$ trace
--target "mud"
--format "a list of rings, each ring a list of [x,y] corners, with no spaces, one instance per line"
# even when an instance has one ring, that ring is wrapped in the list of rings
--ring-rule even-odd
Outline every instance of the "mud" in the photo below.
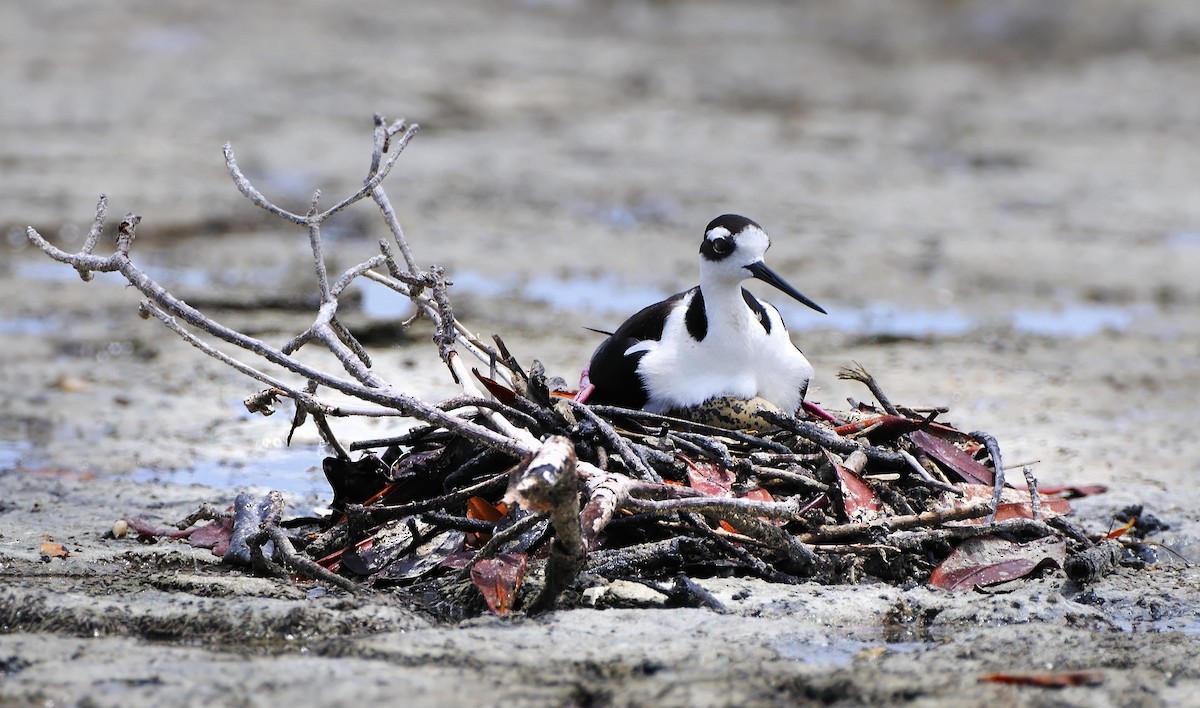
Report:
[[[1200,686],[1200,494],[1193,483],[1200,454],[1191,414],[1200,377],[1200,203],[1192,194],[1200,179],[1200,17],[1189,3],[1055,2],[736,3],[567,2],[166,6],[160,3],[10,3],[0,10],[0,229],[0,702],[18,704],[181,705],[363,702],[569,704],[1197,705]],[[811,397],[833,406],[868,393],[833,376],[852,360],[869,368],[897,402],[950,406],[955,424],[994,433],[1012,463],[1033,461],[1042,483],[1108,484],[1108,493],[1074,502],[1078,522],[1098,532],[1118,509],[1138,503],[1171,526],[1152,538],[1172,549],[1147,569],[1124,568],[1086,588],[1054,574],[992,594],[949,594],[918,586],[784,587],[728,578],[703,581],[732,611],[630,607],[628,597],[534,619],[482,617],[447,626],[419,614],[401,594],[342,592],[248,576],[180,543],[145,545],[104,535],[126,513],[168,523],[248,488],[283,488],[297,514],[325,504],[317,436],[304,429],[286,450],[287,416],[251,417],[239,403],[255,386],[136,315],[137,294],[109,276],[88,284],[25,245],[27,223],[66,247],[79,246],[101,191],[117,214],[143,215],[134,257],[171,289],[234,326],[280,342],[299,329],[312,291],[307,241],[250,206],[227,180],[219,147],[231,140],[243,168],[272,199],[301,210],[318,187],[326,204],[355,189],[367,165],[373,111],[424,125],[387,184],[420,261],[447,267],[460,317],[481,332],[501,332],[514,352],[570,380],[597,342],[583,327],[611,328],[635,308],[692,284],[700,228],[722,211],[745,212],[772,233],[771,266],[831,312],[783,311],[819,374]],[[379,334],[372,349],[381,374],[430,399],[456,393],[421,329],[399,338],[387,327],[404,309],[368,291],[351,326]],[[373,211],[351,212],[329,232],[334,271],[369,256],[384,229]],[[979,682],[990,673],[1093,671],[1094,684],[1054,690]],[[396,424],[364,421],[336,428],[347,439],[378,435]],[[45,541],[63,543],[67,558],[42,557]]]

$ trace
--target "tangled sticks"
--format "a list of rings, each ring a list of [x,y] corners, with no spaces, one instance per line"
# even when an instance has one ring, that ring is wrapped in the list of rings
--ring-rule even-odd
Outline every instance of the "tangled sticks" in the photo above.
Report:
[[[454,316],[445,275],[439,268],[420,270],[382,184],[418,127],[376,116],[371,164],[361,189],[323,211],[316,191],[305,214],[290,213],[265,198],[239,169],[231,146],[224,146],[226,165],[239,190],[255,205],[307,232],[321,304],[310,326],[284,343],[272,344],[227,327],[175,297],[134,264],[129,255],[141,217],[130,214],[120,223],[114,254],[94,255],[106,222],[107,202],[102,196],[83,248],[66,254],[29,227],[27,237],[47,255],[78,270],[86,281],[94,271],[117,271],[147,297],[140,309],[200,350],[266,386],[245,400],[249,410],[269,415],[282,398],[295,404],[293,429],[311,419],[334,455],[324,461],[334,496],[330,518],[282,523],[276,507],[238,535],[252,547],[238,556],[265,570],[280,573],[279,566],[347,588],[399,586],[477,604],[480,589],[494,611],[548,608],[605,579],[630,578],[651,584],[672,579],[686,601],[713,603],[686,576],[743,573],[782,583],[808,578],[851,583],[866,574],[899,583],[941,578],[949,585],[985,584],[1050,563],[1061,564],[1065,546],[1090,547],[1091,541],[1063,521],[1065,501],[1005,487],[998,447],[989,435],[966,434],[937,420],[944,410],[913,410],[892,404],[872,377],[859,367],[843,374],[864,383],[878,401],[817,421],[764,410],[757,430],[728,430],[692,420],[606,406],[582,406],[549,380],[538,362],[523,367],[498,337],[483,343]],[[368,351],[339,320],[339,299],[352,283],[365,279],[407,298],[433,326],[433,343],[461,394],[437,404],[420,400],[374,372]],[[378,252],[333,279],[327,272],[322,227],[330,219],[368,197],[380,211],[392,239],[378,242]],[[353,416],[411,418],[418,425],[393,438],[344,443],[335,436],[328,419]],[[300,356],[313,345],[334,354],[341,371],[315,366]],[[220,341],[288,373],[277,377],[216,347]],[[954,559],[965,541],[983,548],[985,561]],[[464,364],[464,356],[481,362],[487,375]]]

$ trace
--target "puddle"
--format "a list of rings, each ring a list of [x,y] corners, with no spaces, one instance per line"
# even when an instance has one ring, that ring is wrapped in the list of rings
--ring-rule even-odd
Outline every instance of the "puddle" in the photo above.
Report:
[[[61,326],[59,321],[54,318],[46,317],[42,318],[30,317],[8,319],[0,319],[0,334],[42,336],[58,330]]]
[[[933,310],[904,309],[888,303],[876,302],[857,309],[829,308],[829,315],[820,315],[798,305],[775,301],[791,331],[832,330],[867,336],[908,338],[951,337],[964,335],[979,326],[977,321],[953,309]]]
[[[1193,248],[1200,247],[1200,231],[1177,231],[1166,234],[1164,241],[1168,247],[1179,248]]]
[[[81,282],[78,271],[67,265],[44,258],[22,262],[16,265],[15,272],[17,277],[23,279],[58,282]],[[107,280],[124,284],[126,280],[120,273],[112,272],[93,272],[94,278],[98,281]]]
[[[177,470],[139,469],[130,474],[131,481],[178,485],[193,484],[227,490],[239,490],[249,488],[260,490],[276,490],[309,498],[329,499],[331,492],[320,463],[326,453],[319,444],[269,450],[257,453],[251,458],[237,462],[219,461],[202,462],[190,468]]]
[[[521,295],[528,299],[549,304],[560,309],[633,314],[644,307],[663,299],[671,294],[655,288],[632,286],[622,283],[614,276],[609,275],[596,278],[572,278],[568,279],[546,278],[534,278],[521,289]]]
[[[912,309],[885,302],[873,302],[857,308],[840,308],[826,301],[829,315],[820,315],[798,304],[776,298],[773,302],[780,310],[790,329],[797,332],[831,330],[862,336],[908,338],[959,337],[978,329],[987,322],[1007,322],[1018,332],[1049,337],[1072,338],[1087,337],[1107,331],[1122,332],[1128,330],[1140,319],[1153,314],[1153,309],[1144,306],[1124,307],[1108,305],[1066,304],[1054,308],[1013,311],[986,318],[975,317],[953,308],[931,309]],[[491,297],[510,293],[564,310],[630,314],[671,294],[655,288],[628,286],[614,276],[535,279],[518,288],[473,274],[456,279],[456,287],[462,286],[461,290]]]
[[[377,283],[366,281],[360,281],[354,286],[361,296],[360,305],[362,312],[371,318],[385,320],[406,319],[412,315],[415,309],[407,298],[392,290]]]
[[[18,467],[29,450],[29,443],[22,441],[16,441],[0,440],[0,471],[14,469]]]
[[[515,278],[495,278],[468,270],[451,274],[451,295],[458,293],[484,298],[515,297],[546,304],[559,310],[621,315],[629,315],[672,294],[658,288],[628,284],[615,275],[566,277],[536,277],[524,283]],[[786,299],[773,299],[792,331],[836,331],[859,336],[919,339],[963,336],[981,327],[985,320],[954,309],[910,309],[886,302],[872,302],[858,308],[839,308],[836,303],[824,302],[830,314],[822,316]],[[1048,337],[1082,338],[1108,331],[1124,332],[1153,311],[1146,306],[1124,307],[1110,305],[1066,303],[1052,308],[1020,310],[985,318],[993,323],[1007,321],[1016,332]],[[206,288],[275,282],[287,275],[279,268],[263,268],[228,274],[218,281],[210,272],[195,268],[171,266],[161,254],[150,258],[150,269],[156,279],[170,287]],[[377,284],[363,281],[358,284],[364,313],[375,319],[409,318],[414,310],[408,300]],[[17,265],[18,276],[34,279],[60,281],[78,278],[74,270],[56,263],[35,261]],[[43,334],[55,328],[53,321],[28,318],[0,319],[0,334]],[[1171,243],[1185,245],[1200,241],[1200,234],[1189,232],[1170,235]],[[96,274],[123,282],[119,274]]]
[[[1012,313],[1012,326],[1016,331],[1050,337],[1078,338],[1091,336],[1106,331],[1122,332],[1128,329],[1138,317],[1150,314],[1149,307],[1123,307],[1100,305],[1070,305],[1051,310],[1023,310]]]

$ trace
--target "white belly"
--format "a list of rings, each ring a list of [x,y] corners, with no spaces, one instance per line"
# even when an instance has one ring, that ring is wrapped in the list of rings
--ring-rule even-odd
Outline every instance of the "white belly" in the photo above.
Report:
[[[650,394],[646,409],[653,412],[665,412],[673,408],[698,405],[716,396],[730,396],[747,399],[759,396],[789,413],[795,412],[800,406],[802,394],[813,374],[813,369],[802,353],[793,345],[775,308],[764,303],[772,325],[770,335],[746,309],[746,317],[723,323],[710,320],[708,333],[702,341],[696,341],[686,331],[682,306],[668,317],[661,340],[656,345],[646,342],[647,352],[639,363],[638,372]]]

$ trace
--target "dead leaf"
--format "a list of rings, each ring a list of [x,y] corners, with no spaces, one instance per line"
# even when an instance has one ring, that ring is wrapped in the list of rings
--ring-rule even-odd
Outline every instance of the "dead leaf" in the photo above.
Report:
[[[914,431],[909,436],[913,443],[932,458],[956,473],[964,482],[991,485],[993,481],[993,475],[991,471],[965,452],[950,442],[935,437],[923,431]]]
[[[525,553],[502,553],[493,558],[480,560],[472,569],[470,575],[472,581],[481,592],[491,611],[498,616],[504,616],[510,611],[517,592],[524,579],[527,557]]]
[[[50,542],[45,542],[41,544],[39,551],[42,556],[53,558],[67,558],[70,554],[60,543]]]
[[[1003,488],[995,520],[1000,521],[1017,518],[1033,519],[1032,499],[1028,490],[1011,488]],[[960,484],[956,486],[963,492],[964,496],[960,498],[945,494],[942,502],[934,508],[950,508],[961,505],[972,506],[981,502],[990,502],[994,493],[992,486],[976,484]],[[1043,519],[1070,514],[1071,506],[1067,499],[1059,497],[1040,497],[1040,506]],[[986,518],[981,517],[954,523],[977,525],[986,524]]]
[[[864,522],[872,520],[878,517],[881,511],[881,504],[873,489],[860,477],[842,464],[841,460],[835,455],[826,450],[826,456],[836,472],[839,482],[845,515],[850,522]]]
[[[517,394],[512,390],[496,381],[481,374],[477,368],[472,368],[472,373],[498,401],[506,405],[510,404],[517,398]]]
[[[426,532],[430,526],[416,521],[411,516],[387,522],[370,537],[361,542],[351,551],[344,553],[341,557],[341,566],[358,575],[367,576],[397,560],[411,550],[415,540],[413,530],[420,534]]]
[[[232,516],[216,520],[202,526],[189,529],[188,542],[194,547],[211,549],[214,555],[224,557],[233,534],[234,520]]]
[[[467,504],[467,514],[468,518],[491,522],[496,522],[503,518],[505,512],[481,497],[475,496],[468,499]]]
[[[688,468],[688,480],[691,487],[704,494],[722,497],[733,497],[732,487],[736,479],[736,475],[733,471],[708,461],[694,461],[684,455],[678,456],[684,461]]]
[[[1107,492],[1107,486],[1102,484],[1086,484],[1078,485],[1056,484],[1047,484],[1039,483],[1038,488],[1041,495],[1060,496],[1067,499],[1090,496],[1100,494]]]
[[[374,575],[375,581],[406,581],[418,578],[439,567],[446,558],[462,549],[466,533],[458,530],[449,530],[430,539],[404,557],[385,567]]]
[[[1050,565],[1061,567],[1066,555],[1066,540],[1056,535],[1021,544],[994,536],[984,536],[964,540],[932,573],[928,582],[933,586],[949,590],[968,590],[1004,582],[1026,576],[1039,567]]]
[[[1127,523],[1117,528],[1112,530],[1103,536],[1101,540],[1113,539],[1118,538],[1134,527],[1138,519],[1138,516],[1133,516]]]
[[[1081,671],[1033,673],[1026,674],[1002,673],[988,674],[980,677],[978,681],[1051,688],[1060,688],[1074,686],[1090,686],[1099,685],[1104,682],[1104,676],[1101,672]]]

